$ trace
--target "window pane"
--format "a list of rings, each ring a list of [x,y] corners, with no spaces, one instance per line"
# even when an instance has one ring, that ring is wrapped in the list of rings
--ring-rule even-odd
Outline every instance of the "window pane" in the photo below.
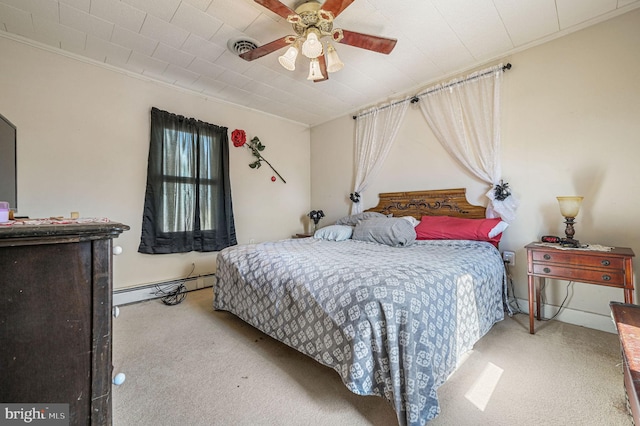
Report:
[[[192,183],[183,183],[182,182],[164,182],[165,198],[163,196],[161,228],[163,232],[176,232],[193,231],[194,227],[193,221],[194,215],[193,207],[195,204],[195,185]]]
[[[168,129],[165,129],[165,142],[163,152],[162,178],[164,182],[165,195],[162,201],[162,213],[161,228],[163,232],[176,232],[193,231],[194,227],[195,183],[195,154],[193,150],[193,136],[185,132]]]
[[[218,191],[215,185],[218,183],[213,179],[217,172],[216,164],[219,160],[212,158],[215,152],[212,148],[213,140],[210,136],[202,135],[200,141],[200,155],[199,159],[200,169],[200,179],[199,183],[200,199],[200,222],[202,230],[213,230],[217,228],[217,224],[216,213],[219,208]]]

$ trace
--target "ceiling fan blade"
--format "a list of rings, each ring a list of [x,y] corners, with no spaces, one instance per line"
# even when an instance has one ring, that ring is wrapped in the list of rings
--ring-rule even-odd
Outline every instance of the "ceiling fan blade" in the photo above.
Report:
[[[260,46],[238,55],[243,59],[248,61],[252,61],[273,52],[282,48],[290,44],[290,36],[286,36],[279,39],[273,41],[264,45]]]
[[[284,4],[277,0],[253,0],[257,3],[286,19],[291,15],[295,15],[297,13]]]
[[[398,40],[376,36],[345,30],[341,30],[343,37],[339,42],[340,43],[349,45],[385,54],[389,54],[394,48]]]
[[[321,72],[323,76],[323,78],[322,79],[314,80],[314,82],[319,82],[328,80],[328,74],[327,69],[326,58],[324,54],[323,54],[318,57]]]
[[[321,7],[322,10],[332,13],[335,18],[350,5],[354,0],[326,0],[324,4]]]

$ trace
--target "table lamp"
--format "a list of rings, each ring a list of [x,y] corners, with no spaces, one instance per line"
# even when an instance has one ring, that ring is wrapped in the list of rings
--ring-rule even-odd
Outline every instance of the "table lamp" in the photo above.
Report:
[[[573,238],[575,234],[574,225],[574,219],[578,215],[582,201],[584,197],[580,196],[562,196],[556,197],[559,204],[561,213],[565,218],[565,222],[566,226],[565,231],[566,238],[561,241],[562,246],[579,247],[580,245],[579,241]]]

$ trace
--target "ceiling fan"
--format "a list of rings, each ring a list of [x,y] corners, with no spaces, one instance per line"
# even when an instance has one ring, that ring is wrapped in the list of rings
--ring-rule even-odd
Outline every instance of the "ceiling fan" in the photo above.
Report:
[[[328,40],[325,49],[322,38],[330,38],[333,42],[345,44],[385,54],[389,54],[396,45],[397,40],[350,31],[333,27],[333,21],[341,13],[355,0],[327,0],[322,4],[314,0],[304,2],[293,10],[278,0],[254,0],[254,1],[282,17],[292,24],[295,35],[288,35],[242,53],[240,57],[248,61],[252,61],[289,45],[289,49],[279,59],[280,64],[285,68],[291,71],[295,70],[295,61],[300,50],[310,61],[310,69],[308,80],[321,81],[328,79],[328,73],[340,70],[344,65],[340,60],[333,45]]]

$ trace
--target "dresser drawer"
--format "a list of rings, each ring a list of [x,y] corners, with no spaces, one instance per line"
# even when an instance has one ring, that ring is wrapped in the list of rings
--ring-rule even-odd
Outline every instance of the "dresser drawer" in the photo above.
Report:
[[[581,282],[593,282],[605,285],[612,285],[617,286],[624,285],[624,280],[625,276],[623,270],[614,270],[602,269],[598,270],[573,268],[569,266],[562,265],[542,264],[533,264],[533,273],[538,276],[561,277],[568,277],[569,280]]]
[[[581,265],[587,267],[593,267],[609,269],[624,269],[624,259],[617,256],[609,256],[605,253],[597,255],[579,254],[568,252],[564,252],[560,250],[551,251],[534,251],[532,252],[533,262],[558,263],[572,265]]]

